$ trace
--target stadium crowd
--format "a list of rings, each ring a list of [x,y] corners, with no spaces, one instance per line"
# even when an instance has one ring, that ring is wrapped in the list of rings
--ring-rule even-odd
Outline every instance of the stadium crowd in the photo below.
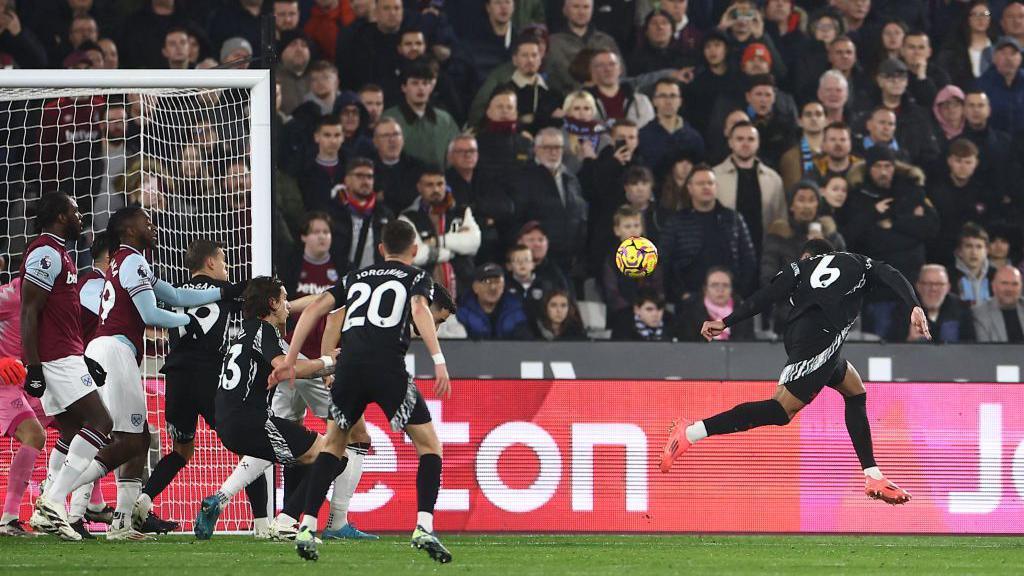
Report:
[[[890,263],[916,285],[937,342],[1023,342],[1024,310],[1021,288],[1024,156],[1024,1],[830,0],[0,0],[0,63],[18,68],[208,68],[222,64],[245,67],[260,51],[259,16],[273,14],[277,35],[274,250],[276,270],[294,295],[320,291],[347,271],[377,262],[380,228],[393,217],[409,219],[419,233],[417,262],[458,297],[457,321],[444,325],[442,335],[475,339],[572,340],[598,336],[649,341],[698,340],[702,321],[721,318],[798,256],[801,243],[813,237]],[[138,161],[137,122],[131,102],[106,105],[85,139],[103,150],[103,176]],[[208,162],[224,135],[200,121],[195,144],[178,147],[182,166],[212,191],[248,189],[245,162]],[[916,341],[892,293],[878,290],[866,302],[862,335],[892,341]],[[643,234],[660,248],[657,273],[639,282],[616,272],[613,253],[620,239]],[[98,231],[105,225],[101,213],[118,208],[117,188],[100,176],[93,185],[72,191]],[[786,309],[726,331],[722,339],[773,338],[784,331]],[[118,184],[131,202],[164,211],[158,182],[132,178]]]

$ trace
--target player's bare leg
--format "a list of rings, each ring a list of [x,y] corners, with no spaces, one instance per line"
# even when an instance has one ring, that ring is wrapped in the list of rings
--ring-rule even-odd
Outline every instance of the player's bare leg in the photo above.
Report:
[[[910,493],[884,477],[874,459],[870,427],[866,409],[866,391],[860,375],[851,363],[847,363],[847,372],[842,382],[834,388],[843,395],[845,403],[845,423],[853,445],[865,475],[865,495],[894,505],[907,503],[912,497]]]
[[[433,520],[433,512],[440,486],[442,463],[442,447],[432,423],[412,424],[406,426],[405,430],[416,448],[419,459],[417,475],[417,498],[418,502],[417,525],[412,537],[412,547],[426,551],[431,558],[441,563],[449,563],[452,558],[451,554],[434,535]]]
[[[14,437],[21,444],[10,464],[7,487],[7,491],[4,502],[3,514],[0,518],[0,535],[13,536],[29,536],[34,535],[23,527],[19,517],[19,511],[35,462],[45,445],[45,432],[36,417],[28,417],[17,425],[14,431]]]
[[[364,418],[360,418],[349,431],[345,455],[348,461],[343,471],[335,480],[330,506],[330,514],[326,528],[322,535],[325,540],[338,539],[377,540],[379,537],[360,530],[348,520],[348,511],[350,502],[359,483],[361,477],[363,460],[369,450],[371,440],[367,431]]]
[[[663,473],[669,472],[674,462],[693,444],[709,436],[736,433],[763,426],[770,425],[785,426],[805,406],[804,402],[797,398],[783,386],[778,386],[772,399],[740,404],[727,411],[684,427],[677,421],[672,428],[662,456],[661,469]]]

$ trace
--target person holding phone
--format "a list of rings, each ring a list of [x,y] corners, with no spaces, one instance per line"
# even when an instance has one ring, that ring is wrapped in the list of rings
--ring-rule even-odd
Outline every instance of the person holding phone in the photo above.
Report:
[[[764,17],[758,8],[756,3],[750,0],[735,0],[724,13],[717,28],[724,32],[727,37],[731,64],[734,69],[740,69],[740,59],[747,46],[756,42],[764,44],[771,54],[771,73],[777,78],[785,78],[787,74],[787,69],[782,56],[769,35],[764,34]]]

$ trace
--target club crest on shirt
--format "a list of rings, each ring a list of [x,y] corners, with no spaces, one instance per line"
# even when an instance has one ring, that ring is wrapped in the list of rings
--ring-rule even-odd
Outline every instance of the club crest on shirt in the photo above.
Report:
[[[81,375],[81,380],[84,386],[87,387],[91,387],[95,384],[90,374],[86,374],[82,376]]]
[[[133,426],[140,426],[143,424],[144,418],[142,414],[135,413],[131,415],[131,422]]]
[[[337,270],[333,268],[326,270],[326,275],[328,279],[332,282],[337,282],[339,276]]]

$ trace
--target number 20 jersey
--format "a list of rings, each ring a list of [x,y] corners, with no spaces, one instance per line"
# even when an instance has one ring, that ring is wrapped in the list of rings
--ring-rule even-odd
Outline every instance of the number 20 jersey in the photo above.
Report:
[[[792,274],[796,279],[790,294],[790,301],[793,306],[787,325],[817,307],[835,329],[840,330],[854,322],[860,312],[865,291],[872,286],[873,269],[878,263],[863,255],[845,252],[836,252],[791,263],[788,270],[784,269],[778,274]]]
[[[433,298],[433,280],[424,270],[395,261],[388,261],[348,273],[330,292],[335,297],[335,307],[344,306],[346,315],[342,330],[340,363],[359,364],[381,362],[403,362],[410,343],[409,326],[411,315],[411,301],[413,296],[424,296],[429,304]]]

